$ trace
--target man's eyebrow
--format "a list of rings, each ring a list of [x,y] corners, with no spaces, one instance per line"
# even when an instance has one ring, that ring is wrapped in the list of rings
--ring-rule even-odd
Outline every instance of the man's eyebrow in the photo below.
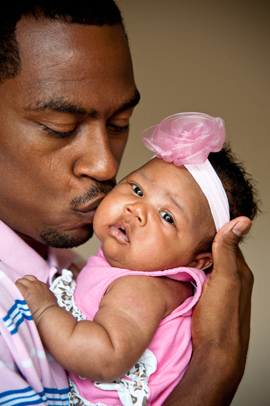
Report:
[[[123,103],[120,107],[114,114],[117,114],[128,109],[132,107],[134,107],[139,103],[140,99],[140,94],[137,88],[134,94],[130,99]]]
[[[90,110],[90,111],[75,104],[66,101],[62,98],[56,98],[48,101],[38,101],[35,105],[31,105],[26,108],[26,110],[39,111],[43,111],[47,110],[52,111],[72,114],[85,115],[94,116],[99,113],[94,109]],[[122,104],[113,114],[114,115],[126,110],[137,105],[140,99],[140,93],[136,90],[133,96]]]
[[[37,111],[43,111],[47,110],[66,113],[83,115],[90,114],[92,115],[97,113],[94,109],[90,112],[83,108],[81,108],[72,103],[70,103],[66,101],[61,98],[56,98],[48,101],[39,101],[34,105],[32,104],[25,109],[39,112]]]

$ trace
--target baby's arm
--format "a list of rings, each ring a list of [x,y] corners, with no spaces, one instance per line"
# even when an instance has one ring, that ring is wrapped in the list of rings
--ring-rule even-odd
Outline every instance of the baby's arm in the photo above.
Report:
[[[178,305],[180,282],[173,281],[168,283],[164,282],[165,278],[138,276],[128,276],[117,280],[109,287],[100,304],[99,310],[96,314],[93,321],[77,321],[71,314],[57,305],[55,297],[45,285],[32,276],[26,276],[15,283],[25,298],[38,329],[42,340],[58,363],[68,370],[76,374],[92,380],[112,380],[122,376],[135,364],[147,347],[153,336],[161,320]],[[172,283],[177,284],[175,299],[172,293]],[[184,285],[181,302],[187,296]]]

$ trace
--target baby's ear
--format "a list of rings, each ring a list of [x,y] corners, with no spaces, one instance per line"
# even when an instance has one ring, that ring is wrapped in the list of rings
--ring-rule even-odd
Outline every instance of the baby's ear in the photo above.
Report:
[[[213,264],[212,257],[212,253],[210,252],[204,252],[199,254],[198,254],[188,266],[203,270],[208,269]]]

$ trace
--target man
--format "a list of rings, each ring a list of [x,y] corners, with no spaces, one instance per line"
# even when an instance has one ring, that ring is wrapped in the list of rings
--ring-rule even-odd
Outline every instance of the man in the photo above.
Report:
[[[115,184],[115,178],[128,136],[129,119],[140,97],[134,81],[130,52],[120,13],[112,1],[104,0],[71,2],[58,0],[51,1],[24,1],[19,10],[9,5],[5,15],[1,17],[0,130],[1,206],[0,291],[1,332],[0,341],[0,404],[68,404],[68,386],[65,372],[45,353],[30,315],[13,282],[19,277],[31,273],[49,284],[59,268],[70,267],[73,259],[70,251],[57,248],[68,248],[82,244],[91,237],[93,216],[97,205]],[[186,405],[226,405],[230,403],[244,371],[249,335],[250,303],[252,284],[252,275],[240,254],[237,262],[237,242],[250,226],[250,220],[241,218],[230,223],[218,234],[213,246],[214,270],[204,289],[203,295],[195,310],[192,335],[194,348],[192,360],[182,381],[167,400],[167,404]]]

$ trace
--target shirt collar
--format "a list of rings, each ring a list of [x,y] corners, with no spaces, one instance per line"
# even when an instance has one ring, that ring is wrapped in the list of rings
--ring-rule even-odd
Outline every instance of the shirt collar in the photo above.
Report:
[[[21,277],[27,274],[31,274],[35,275],[38,279],[46,283],[50,274],[50,267],[44,259],[33,249],[26,243],[11,229],[4,223],[0,219],[0,260],[13,269],[18,273]]]

